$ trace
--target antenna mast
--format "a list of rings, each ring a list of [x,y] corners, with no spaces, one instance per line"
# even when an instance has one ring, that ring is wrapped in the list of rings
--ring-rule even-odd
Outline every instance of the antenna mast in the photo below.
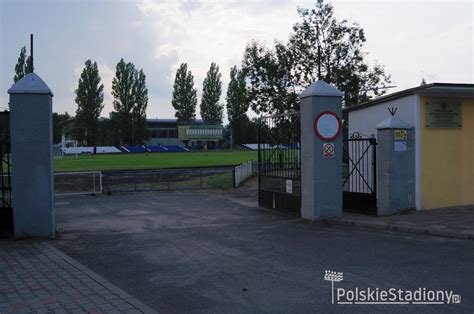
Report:
[[[34,71],[33,54],[33,34],[30,34],[30,66],[33,73]]]

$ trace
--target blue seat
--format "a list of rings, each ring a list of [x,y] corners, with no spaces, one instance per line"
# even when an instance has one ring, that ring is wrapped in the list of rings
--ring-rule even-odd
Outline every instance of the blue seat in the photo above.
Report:
[[[187,149],[180,146],[163,146],[168,150],[166,151],[173,152],[185,152],[189,151]]]
[[[146,151],[145,147],[143,146],[123,146],[131,153],[145,153]]]
[[[160,145],[156,146],[147,146],[146,149],[150,152],[167,152],[168,150],[162,146]]]

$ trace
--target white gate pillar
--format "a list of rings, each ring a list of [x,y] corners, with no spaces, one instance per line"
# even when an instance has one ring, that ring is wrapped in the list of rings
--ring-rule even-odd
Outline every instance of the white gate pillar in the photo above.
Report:
[[[52,149],[52,92],[40,77],[34,73],[30,73],[16,83],[9,89],[10,99],[11,152],[12,158],[12,203],[14,223],[14,234],[15,238],[34,237],[46,237],[50,238],[55,236]]]
[[[342,99],[343,93],[332,86],[323,81],[317,81],[300,94],[301,152],[301,190],[302,196],[301,217],[312,221],[326,218],[342,217],[342,140],[341,136],[342,130]]]

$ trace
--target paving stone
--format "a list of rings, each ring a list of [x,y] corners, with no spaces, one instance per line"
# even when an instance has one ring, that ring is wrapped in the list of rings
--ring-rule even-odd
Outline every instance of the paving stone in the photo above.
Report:
[[[0,292],[0,313],[97,313],[129,311],[136,313],[156,313],[152,309],[140,302],[66,255],[45,242],[25,241],[7,241],[0,242]]]

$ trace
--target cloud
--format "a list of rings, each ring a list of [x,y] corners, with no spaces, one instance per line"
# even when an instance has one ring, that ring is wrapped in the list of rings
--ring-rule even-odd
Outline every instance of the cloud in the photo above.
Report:
[[[112,88],[112,81],[115,75],[115,72],[107,66],[107,64],[102,63],[98,63],[99,74],[101,78],[102,82],[104,86],[104,105],[102,117],[103,115],[104,117],[104,113],[108,113],[112,111],[113,111],[113,98],[111,94]]]
[[[169,87],[168,92],[164,91],[161,95],[170,97],[160,106],[167,108],[166,112],[174,113],[171,104],[171,90],[176,70],[182,62],[186,62],[194,76],[199,100],[201,95],[202,84],[211,63],[215,62],[219,65],[223,80],[223,91],[221,102],[225,102],[225,93],[229,78],[230,68],[234,65],[240,65],[246,44],[252,39],[264,41],[271,44],[275,38],[286,39],[296,18],[296,6],[289,2],[262,1],[258,2],[243,1],[226,2],[208,1],[161,1],[143,0],[136,5],[143,15],[142,26],[148,28],[154,45],[155,61],[160,64],[159,68],[163,73],[161,82]]]
[[[35,33],[35,67],[38,73],[48,84],[55,94],[53,101],[55,111],[74,113],[76,109],[74,101],[74,91],[85,60],[90,59],[98,62],[100,74],[105,86],[105,106],[102,115],[107,116],[112,109],[111,83],[116,65],[120,58],[133,62],[137,68],[142,68],[147,76],[147,85],[149,92],[149,102],[147,113],[150,117],[168,118],[174,116],[174,110],[171,105],[172,89],[175,73],[180,63],[186,62],[194,75],[199,99],[201,94],[202,83],[212,61],[220,65],[223,81],[223,91],[221,102],[225,102],[225,93],[229,78],[230,66],[240,65],[246,44],[253,38],[271,45],[275,39],[286,41],[293,24],[298,21],[297,6],[312,7],[315,1],[270,0],[250,1],[156,1],[148,0],[126,1],[57,1],[42,3],[31,0],[21,1],[0,1],[0,35],[2,46],[0,57],[0,107],[8,102],[6,91],[12,84],[13,72],[20,48],[28,44],[28,37],[31,32]],[[337,16],[358,22],[367,34],[366,51],[371,62],[378,60],[391,75],[398,90],[418,85],[421,80],[420,72],[428,73],[431,79],[452,82],[473,82],[473,47],[472,2],[435,2],[425,3],[413,2],[334,1]],[[18,16],[24,17],[21,24],[17,20]]]

